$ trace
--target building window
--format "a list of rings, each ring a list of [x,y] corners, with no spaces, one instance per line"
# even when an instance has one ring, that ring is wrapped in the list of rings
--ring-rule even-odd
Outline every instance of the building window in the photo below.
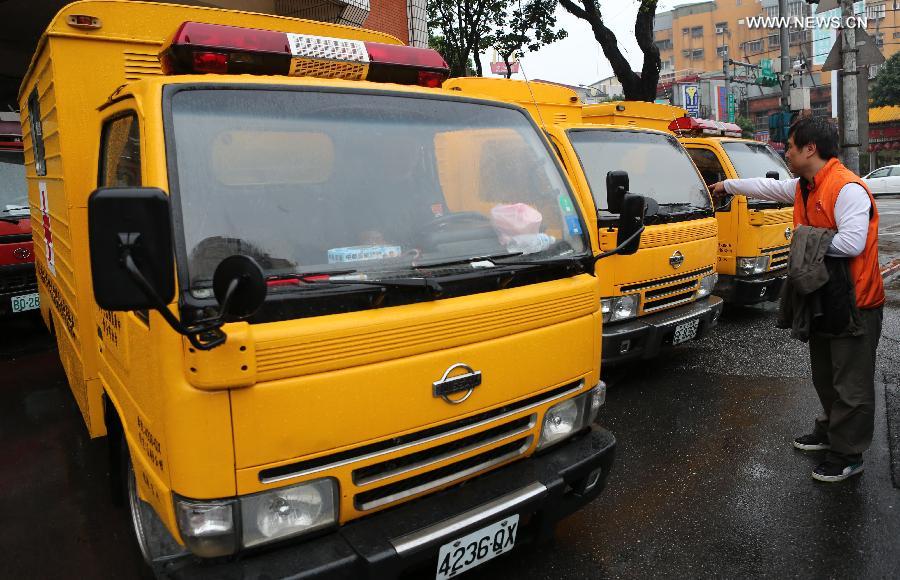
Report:
[[[686,35],[689,34],[690,30],[690,28],[689,27],[686,27],[682,28],[682,35]]]
[[[702,38],[703,36],[703,26],[696,26],[691,29],[691,36],[694,38]]]
[[[881,19],[885,18],[886,7],[884,3],[879,4],[866,6],[866,17],[869,19]]]
[[[778,34],[773,34],[768,37],[768,44],[769,48],[779,47],[780,45],[780,35]]]
[[[755,112],[754,123],[755,129],[758,131],[763,131],[768,129],[768,113],[764,112]]]
[[[893,39],[897,39],[900,38],[900,32],[894,32],[893,35]]]
[[[694,59],[702,59],[704,55],[704,51],[701,47],[701,49],[697,49],[693,50],[692,57]]]
[[[885,67],[885,63],[875,65],[870,65],[868,68],[868,73],[869,71],[868,77],[870,80],[875,78]]]
[[[655,43],[657,47],[660,51],[669,50],[673,49],[672,39],[663,39],[661,40],[657,40]]]
[[[790,2],[788,8],[789,16],[796,17],[800,17],[804,16],[804,9],[803,11],[804,3],[802,2]]]
[[[717,35],[719,35],[727,33],[728,29],[728,23],[726,22],[720,22],[715,24],[715,31]]]
[[[770,6],[765,8],[765,15],[768,17],[772,18],[777,17],[779,16],[778,11],[778,5],[774,5],[776,6]]]
[[[880,32],[878,32],[875,36],[874,43],[875,41],[875,46],[880,49],[884,47],[884,33]]]
[[[745,51],[749,53],[757,53],[762,51],[763,47],[763,42],[760,38],[760,40],[750,41],[745,43]]]
[[[717,47],[716,52],[717,52],[717,56],[724,57],[728,56],[728,45],[725,45]]]

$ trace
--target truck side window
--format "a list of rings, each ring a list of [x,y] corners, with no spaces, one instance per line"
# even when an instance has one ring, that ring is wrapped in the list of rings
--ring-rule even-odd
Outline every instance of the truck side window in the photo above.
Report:
[[[135,114],[129,114],[109,121],[104,126],[102,134],[100,168],[98,183],[98,187],[125,187],[142,186],[139,125]]]
[[[710,185],[726,178],[725,172],[717,156],[713,151],[706,149],[701,149],[689,148],[688,151],[707,185]]]
[[[36,86],[28,97],[28,113],[31,131],[31,137],[32,147],[35,163],[35,171],[38,176],[45,176],[47,172],[46,167],[42,124],[39,97]]]

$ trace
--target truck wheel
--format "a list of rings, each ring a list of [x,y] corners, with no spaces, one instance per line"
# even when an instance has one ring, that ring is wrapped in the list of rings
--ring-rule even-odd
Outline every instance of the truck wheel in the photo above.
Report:
[[[139,497],[135,474],[127,444],[123,439],[121,446],[124,455],[125,477],[130,515],[138,546],[146,563],[152,567],[158,566],[188,553],[184,548],[177,543],[151,507]]]

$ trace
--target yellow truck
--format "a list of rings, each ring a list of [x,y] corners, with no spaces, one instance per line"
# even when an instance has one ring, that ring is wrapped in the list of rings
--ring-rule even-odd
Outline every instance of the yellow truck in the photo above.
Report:
[[[715,209],[719,227],[718,283],[714,292],[731,304],[744,305],[777,300],[784,280],[793,230],[793,206],[760,200],[749,199],[743,195],[734,195]],[[726,179],[765,177],[788,180],[792,175],[781,157],[765,143],[741,138],[741,129],[738,125],[682,116],[672,120],[669,129],[678,135],[681,142],[688,151],[708,185]]]
[[[623,218],[618,207],[611,207],[606,197],[610,176],[624,180],[624,188],[654,199],[657,210],[646,218],[646,225],[636,254],[611,256],[596,273],[600,281],[603,322],[602,364],[607,365],[655,357],[665,346],[677,345],[704,335],[714,328],[722,311],[722,300],[710,294],[717,278],[715,271],[717,228],[708,191],[684,149],[670,133],[645,127],[645,122],[619,122],[621,115],[609,114],[605,105],[582,106],[575,92],[566,87],[549,83],[468,78],[447,80],[443,87],[467,94],[488,96],[516,103],[528,109],[549,136],[581,199],[599,236],[600,252],[611,252],[619,242]],[[627,107],[642,107],[643,118],[657,121],[664,130],[668,125],[668,106],[628,102]]]
[[[435,51],[404,46],[394,37],[363,29],[242,12],[154,3],[93,0],[65,5],[43,33],[20,90],[30,208],[34,232],[42,316],[56,335],[61,360],[90,437],[108,437],[114,488],[130,513],[139,547],[156,572],[185,577],[334,575],[381,578],[425,568],[439,578],[451,578],[524,542],[547,539],[558,521],[599,495],[612,465],[615,438],[593,423],[606,395],[599,371],[602,320],[595,264],[600,255],[595,232],[546,138],[522,107],[440,89],[449,69]],[[617,252],[633,252],[639,243],[647,201],[614,187],[609,198],[630,219]]]

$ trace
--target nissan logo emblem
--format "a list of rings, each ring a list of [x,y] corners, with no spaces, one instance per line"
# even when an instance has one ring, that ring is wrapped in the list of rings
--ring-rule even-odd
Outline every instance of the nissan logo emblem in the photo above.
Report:
[[[433,383],[433,396],[442,398],[445,402],[453,404],[460,404],[467,400],[471,395],[476,387],[480,385],[482,380],[481,371],[476,371],[471,367],[463,363],[456,363],[448,368],[443,374],[442,378]],[[460,397],[454,399],[449,396],[458,393],[465,393]],[[463,371],[461,374],[457,371]]]
[[[33,255],[30,249],[24,247],[20,247],[13,250],[13,255],[18,259],[24,261],[29,259]]]
[[[684,261],[684,256],[681,252],[676,250],[669,259],[669,263],[674,269],[678,269],[682,265]]]

